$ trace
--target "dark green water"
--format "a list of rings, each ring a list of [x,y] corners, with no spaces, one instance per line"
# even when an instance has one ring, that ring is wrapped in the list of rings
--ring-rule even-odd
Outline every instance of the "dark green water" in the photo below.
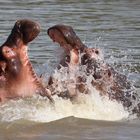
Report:
[[[72,26],[83,41],[89,46],[102,48],[106,61],[114,66],[119,71],[127,75],[129,79],[133,81],[139,93],[140,93],[140,19],[140,0],[120,0],[116,1],[110,0],[25,0],[0,0],[0,40],[1,44],[4,42],[10,32],[12,27],[16,20],[24,18],[32,19],[39,23],[41,27],[41,32],[37,39],[36,39],[30,44],[29,55],[37,71],[41,73],[42,72],[50,73],[61,54],[60,48],[51,41],[47,35],[47,30],[49,27],[59,23],[67,24]],[[100,113],[94,114],[97,117],[89,117],[92,112],[91,110],[83,110],[79,113],[77,113],[83,106],[73,111],[77,114],[78,118],[70,117],[52,122],[49,122],[52,116],[53,120],[71,115],[72,114],[68,112],[62,107],[66,105],[70,106],[71,104],[67,103],[63,104],[61,101],[61,109],[54,112],[52,111],[50,106],[48,111],[44,100],[40,99],[38,103],[38,99],[30,100],[11,102],[0,107],[0,140],[56,140],[66,140],[88,140],[92,139],[99,140],[140,140],[140,123],[139,119],[133,120],[123,120],[111,122],[109,121],[96,121],[93,119],[103,119],[107,120],[113,117],[117,117],[121,116],[122,111],[115,113],[112,110],[107,117],[107,115],[100,117]],[[84,118],[89,118],[92,120],[86,119],[79,119],[80,114]],[[72,112],[74,108],[70,107],[70,112]],[[47,115],[49,119],[45,122]],[[30,119],[34,117],[38,119]],[[95,112],[99,112],[96,109]],[[90,105],[85,104],[89,107]]]

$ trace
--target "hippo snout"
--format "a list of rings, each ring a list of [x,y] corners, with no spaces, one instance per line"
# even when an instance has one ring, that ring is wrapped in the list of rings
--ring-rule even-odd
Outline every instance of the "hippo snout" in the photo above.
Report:
[[[37,37],[40,32],[40,28],[39,24],[31,20],[25,19],[21,19],[23,20],[18,20],[15,24],[15,25],[12,31],[13,33],[17,32],[23,41],[23,43],[26,45],[27,44]]]

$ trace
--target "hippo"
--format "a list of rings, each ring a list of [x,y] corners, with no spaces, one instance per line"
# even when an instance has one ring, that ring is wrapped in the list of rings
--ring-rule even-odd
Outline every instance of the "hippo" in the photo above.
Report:
[[[0,48],[0,101],[2,102],[6,101],[10,99],[15,99],[34,96],[32,95],[37,94],[38,94],[42,96],[47,96],[52,103],[53,101],[49,89],[45,88],[42,83],[41,81],[36,74],[29,59],[27,49],[28,51],[28,43],[35,39],[38,35],[40,32],[40,25],[35,22],[27,19],[17,20],[10,34],[7,39]]]
[[[139,95],[136,92],[133,86],[128,80],[126,76],[116,71],[112,66],[106,63],[103,57],[103,55],[101,50],[97,48],[89,48],[80,39],[76,34],[71,26],[67,26],[67,25],[55,25],[55,26],[49,28],[47,32],[49,36],[55,42],[58,43],[60,46],[61,47],[64,48],[65,52],[64,58],[60,61],[60,64],[58,65],[58,69],[61,69],[62,65],[63,67],[68,67],[69,70],[74,67],[73,66],[76,66],[76,65],[80,67],[80,66],[85,66],[86,67],[86,70],[84,72],[86,76],[78,76],[76,77],[76,86],[74,87],[77,89],[81,92],[88,94],[88,89],[87,90],[86,81],[86,76],[92,76],[93,78],[91,82],[91,85],[94,87],[100,92],[101,96],[106,96],[109,97],[110,100],[114,100],[122,104],[124,107],[125,108],[130,111],[130,114],[133,114],[136,113],[138,116],[140,116],[140,98]],[[48,83],[51,88],[50,89],[52,90],[52,85],[55,84],[55,81],[58,81],[55,79],[55,77],[50,77],[50,79]],[[64,97],[65,94],[67,95],[67,98],[75,97],[77,93],[76,92],[73,94],[65,94],[60,95],[60,96]],[[74,90],[72,90],[73,92]]]

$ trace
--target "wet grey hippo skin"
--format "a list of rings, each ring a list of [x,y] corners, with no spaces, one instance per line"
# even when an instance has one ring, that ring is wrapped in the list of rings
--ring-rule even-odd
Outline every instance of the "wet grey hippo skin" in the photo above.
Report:
[[[78,36],[77,36],[72,27],[65,25],[56,25],[48,29],[48,34],[51,39],[55,42],[56,42],[65,50],[65,54],[64,58],[60,61],[60,64],[57,69],[61,68],[60,65],[64,66],[64,67],[68,67],[68,63],[72,63],[71,59],[78,59],[75,57],[71,58],[71,56],[74,56],[79,54],[83,53],[82,57],[80,57],[80,65],[83,65],[87,67],[86,70],[86,75],[92,75],[93,79],[91,83],[97,90],[99,90],[101,95],[106,95],[112,100],[117,100],[117,101],[122,103],[124,107],[131,110],[131,113],[136,113],[140,116],[140,108],[139,97],[138,95],[133,88],[133,87],[125,75],[119,73],[112,68],[109,64],[105,63],[104,59],[100,59],[100,55],[101,53],[99,49],[92,48],[88,48],[85,44],[84,45]],[[84,77],[77,77],[78,83],[81,82],[77,87],[78,88],[80,92],[83,92],[85,88],[84,85],[86,78]],[[53,85],[53,79],[54,78],[50,77],[49,84],[50,86]],[[71,55],[71,51],[73,53],[74,51],[75,55]],[[136,102],[137,105],[133,106]]]
[[[40,26],[35,22],[30,20],[24,19],[22,20],[18,20],[15,24],[12,30],[5,43],[2,44],[0,48],[0,100],[3,101],[10,99],[25,97],[29,97],[34,95],[36,93],[40,94],[42,96],[46,96],[52,101],[53,101],[51,97],[50,96],[50,91],[47,89],[45,89],[40,80],[37,76],[33,69],[32,65],[28,57],[28,51],[27,53],[28,47],[28,43],[35,39],[38,35],[40,32]]]

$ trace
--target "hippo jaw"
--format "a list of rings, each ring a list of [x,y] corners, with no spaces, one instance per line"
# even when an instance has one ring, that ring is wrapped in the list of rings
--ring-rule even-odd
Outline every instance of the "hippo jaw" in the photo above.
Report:
[[[16,47],[24,44],[25,45],[26,45],[37,37],[40,32],[40,27],[36,22],[29,20],[26,19],[22,20],[18,20],[15,24],[11,32],[11,33],[6,41],[2,46]]]
[[[78,49],[72,49],[70,52],[70,61],[69,65],[71,65],[75,66],[79,64],[80,62],[80,58],[79,54],[80,56]]]
[[[72,49],[76,49],[76,48],[80,50],[82,50],[86,47],[82,42],[78,36],[76,34],[71,26],[63,25],[56,25],[54,26],[50,28],[49,28],[47,32],[49,36],[53,41],[58,43],[61,47],[63,47],[66,51],[67,52],[71,51]]]

